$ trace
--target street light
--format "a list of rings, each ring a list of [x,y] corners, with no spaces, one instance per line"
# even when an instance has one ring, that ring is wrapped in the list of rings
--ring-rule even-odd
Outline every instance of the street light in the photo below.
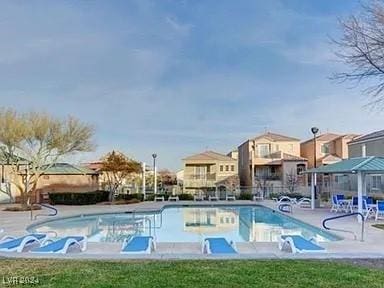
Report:
[[[154,175],[154,193],[156,196],[157,192],[157,177],[156,164],[156,160],[157,154],[155,153],[152,154],[153,159],[153,163]]]
[[[316,152],[317,154],[316,147],[316,136],[319,131],[320,130],[316,127],[312,127],[311,130],[312,134],[313,132],[313,137],[314,153],[313,158],[314,164],[314,168],[317,168],[317,161]],[[317,198],[317,182],[316,184],[317,180],[317,176],[315,172],[313,179],[312,178],[314,189],[314,194],[316,200]]]

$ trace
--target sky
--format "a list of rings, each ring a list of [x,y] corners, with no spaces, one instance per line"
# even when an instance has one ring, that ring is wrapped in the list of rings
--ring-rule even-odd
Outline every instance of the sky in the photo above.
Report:
[[[77,155],[74,161],[81,162],[96,160],[105,153],[113,149],[122,151],[140,161],[151,163],[151,154],[156,152],[159,167],[177,170],[182,166],[181,158],[209,149],[226,154],[246,140],[266,131],[275,132],[305,140],[311,136],[310,127],[317,126],[322,132],[349,133],[365,133],[381,129],[384,115],[364,107],[367,101],[360,88],[334,82],[329,79],[333,72],[344,71],[345,67],[334,56],[334,47],[329,39],[341,35],[337,20],[359,10],[359,1],[349,0],[289,0],[238,0],[187,0],[35,1],[12,1],[0,0],[0,105],[23,111],[31,110],[48,112],[61,117],[72,115],[95,126],[95,152]]]

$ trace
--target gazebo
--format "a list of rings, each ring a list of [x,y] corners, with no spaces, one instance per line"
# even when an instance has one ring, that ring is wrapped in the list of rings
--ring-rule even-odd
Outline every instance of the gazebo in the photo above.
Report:
[[[317,174],[357,174],[357,186],[358,208],[358,212],[363,213],[363,196],[366,196],[366,175],[373,174],[384,174],[384,157],[370,156],[372,157],[365,157],[353,158],[340,161],[336,163],[323,166],[317,168],[309,169],[303,173],[311,174],[312,178],[311,185],[311,208],[315,210],[315,190],[316,180]]]

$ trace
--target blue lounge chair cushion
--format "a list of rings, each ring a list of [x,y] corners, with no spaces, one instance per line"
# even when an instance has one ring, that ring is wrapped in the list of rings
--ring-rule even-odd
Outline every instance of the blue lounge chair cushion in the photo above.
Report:
[[[32,243],[35,241],[34,239],[41,240],[45,238],[47,236],[44,234],[30,234],[16,239],[10,240],[0,244],[0,249],[12,249],[17,247],[20,246],[22,242],[26,237],[31,236],[35,238],[30,242]],[[26,243],[29,244],[31,243]]]
[[[212,254],[232,254],[237,253],[235,249],[229,244],[225,238],[206,238],[205,240],[209,242],[209,246]]]
[[[283,235],[280,237],[284,240],[288,238],[290,238],[292,239],[294,243],[293,243],[298,250],[317,251],[321,250],[325,250],[324,248],[319,246],[311,241],[307,240],[301,236],[297,235]]]
[[[56,241],[42,247],[37,247],[39,248],[32,249],[32,252],[55,252],[59,251],[63,249],[66,243],[69,239],[73,239],[79,242],[83,241],[85,238],[81,236],[68,236]]]
[[[148,247],[150,244],[150,239],[152,239],[152,236],[135,236],[130,240],[124,248],[123,251],[126,252],[133,252],[144,251],[149,248]]]

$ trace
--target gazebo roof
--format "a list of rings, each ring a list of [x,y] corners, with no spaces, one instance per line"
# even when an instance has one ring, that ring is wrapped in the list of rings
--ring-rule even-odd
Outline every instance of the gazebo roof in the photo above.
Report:
[[[340,161],[336,163],[322,166],[318,168],[313,168],[306,171],[303,173],[316,173],[323,174],[327,173],[331,174],[352,173],[362,172],[370,174],[375,173],[384,173],[384,157],[370,156],[372,157],[365,157],[353,158]]]

